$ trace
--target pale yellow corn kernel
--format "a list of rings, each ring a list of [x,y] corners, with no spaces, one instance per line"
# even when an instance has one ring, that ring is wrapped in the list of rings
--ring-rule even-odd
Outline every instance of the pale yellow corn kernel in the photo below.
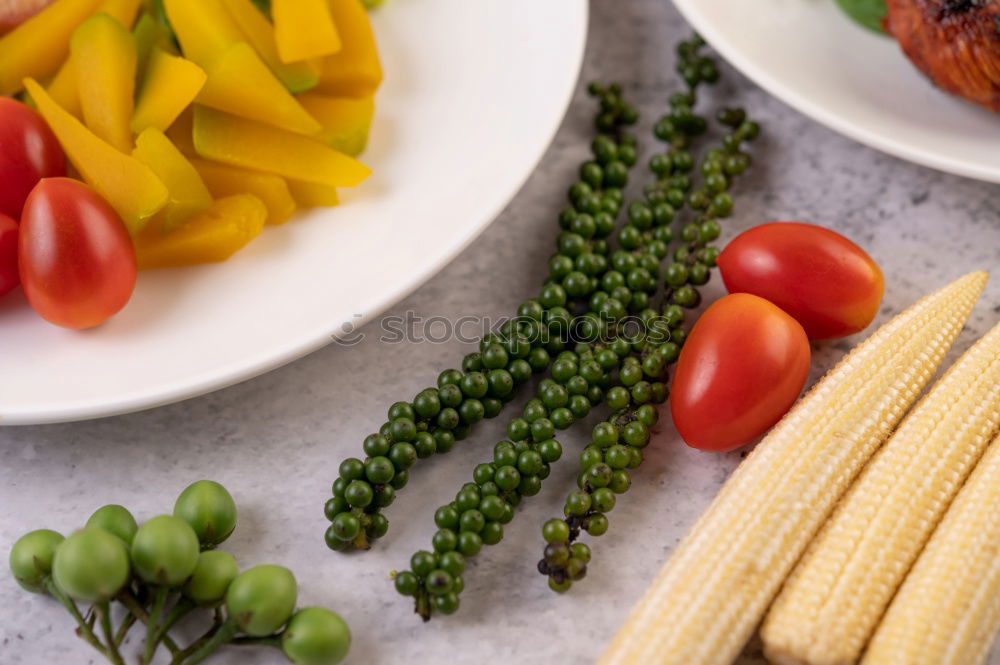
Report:
[[[862,665],[984,665],[1000,625],[1000,477],[1000,435],[991,444],[958,494],[907,576],[877,629],[861,661]]]
[[[767,659],[775,665],[851,665],[856,662],[897,589],[960,487],[981,456],[1000,423],[1000,324],[969,349],[947,372],[909,414],[850,487],[790,575],[768,613],[761,631]]]
[[[729,665],[751,635],[791,568],[867,459],[878,448],[928,382],[971,311],[988,277],[983,271],[966,276],[925,297],[879,329],[834,367],[771,431],[737,469],[665,565],[598,663],[602,665]]]

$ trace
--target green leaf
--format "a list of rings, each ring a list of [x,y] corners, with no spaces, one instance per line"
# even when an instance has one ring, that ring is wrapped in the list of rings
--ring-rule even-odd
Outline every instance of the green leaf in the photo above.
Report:
[[[883,34],[882,20],[885,16],[887,12],[885,0],[837,0],[838,4],[844,12],[848,14],[851,18],[864,27]]]

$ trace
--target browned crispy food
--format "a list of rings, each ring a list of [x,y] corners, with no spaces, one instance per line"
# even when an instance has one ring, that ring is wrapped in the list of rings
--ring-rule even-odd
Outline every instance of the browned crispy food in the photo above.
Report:
[[[996,112],[1000,112],[1000,0],[887,0],[886,30],[897,39],[904,52],[922,72],[943,89]]]

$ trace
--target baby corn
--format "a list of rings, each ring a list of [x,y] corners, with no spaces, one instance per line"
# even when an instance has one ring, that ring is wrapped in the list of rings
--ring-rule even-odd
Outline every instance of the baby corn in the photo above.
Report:
[[[977,271],[925,297],[890,321],[843,359],[783,418],[738,468],[665,565],[600,660],[600,665],[729,665],[751,635],[788,573],[859,470],[890,432],[928,382],[971,311],[988,277]]]
[[[761,631],[768,660],[776,665],[850,665],[856,662],[899,585],[1000,424],[1000,324],[966,352],[934,386],[928,395],[913,409],[848,490],[792,572],[768,614]]]
[[[862,660],[862,665],[982,665],[986,661],[994,636],[1000,628],[1000,510],[1000,436],[991,444],[946,513],[908,575],[878,628]]]

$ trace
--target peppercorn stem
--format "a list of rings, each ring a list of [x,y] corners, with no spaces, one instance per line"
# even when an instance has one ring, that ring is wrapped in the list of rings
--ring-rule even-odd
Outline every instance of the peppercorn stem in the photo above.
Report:
[[[214,627],[203,638],[194,644],[189,649],[201,642],[200,646],[182,661],[183,652],[173,659],[175,664],[194,665],[203,661],[223,645],[232,641],[239,629],[238,624],[233,619],[228,619],[223,623]]]
[[[150,618],[142,604],[130,590],[126,589],[119,593],[117,598],[126,608],[130,612],[140,621],[144,624],[148,626]],[[168,649],[173,654],[177,654],[180,650],[176,643],[167,635],[163,635],[161,641]]]
[[[170,591],[168,587],[159,587],[154,591],[153,603],[149,613],[149,618],[146,624],[147,631],[146,640],[141,662],[147,665],[151,664],[158,642],[157,637],[159,634],[159,626],[163,618],[162,614]]]
[[[157,624],[151,637],[147,638],[147,643],[146,647],[152,654],[159,645],[166,637],[168,631],[182,618],[192,611],[196,606],[190,599],[184,598],[180,598],[161,620]],[[149,646],[151,641],[152,647]]]
[[[128,632],[137,620],[137,617],[129,611],[123,619],[114,637],[113,643],[116,647],[121,646]]]
[[[47,592],[55,598],[66,608],[76,621],[78,625],[77,634],[95,649],[108,657],[108,651],[97,637],[88,623],[81,614],[74,601],[67,596],[62,590],[57,587],[51,577],[43,580],[43,585]]]
[[[102,632],[107,643],[106,654],[109,660],[115,665],[125,665],[123,658],[114,643],[114,631],[112,627],[109,602],[103,601],[93,605],[101,626]]]

